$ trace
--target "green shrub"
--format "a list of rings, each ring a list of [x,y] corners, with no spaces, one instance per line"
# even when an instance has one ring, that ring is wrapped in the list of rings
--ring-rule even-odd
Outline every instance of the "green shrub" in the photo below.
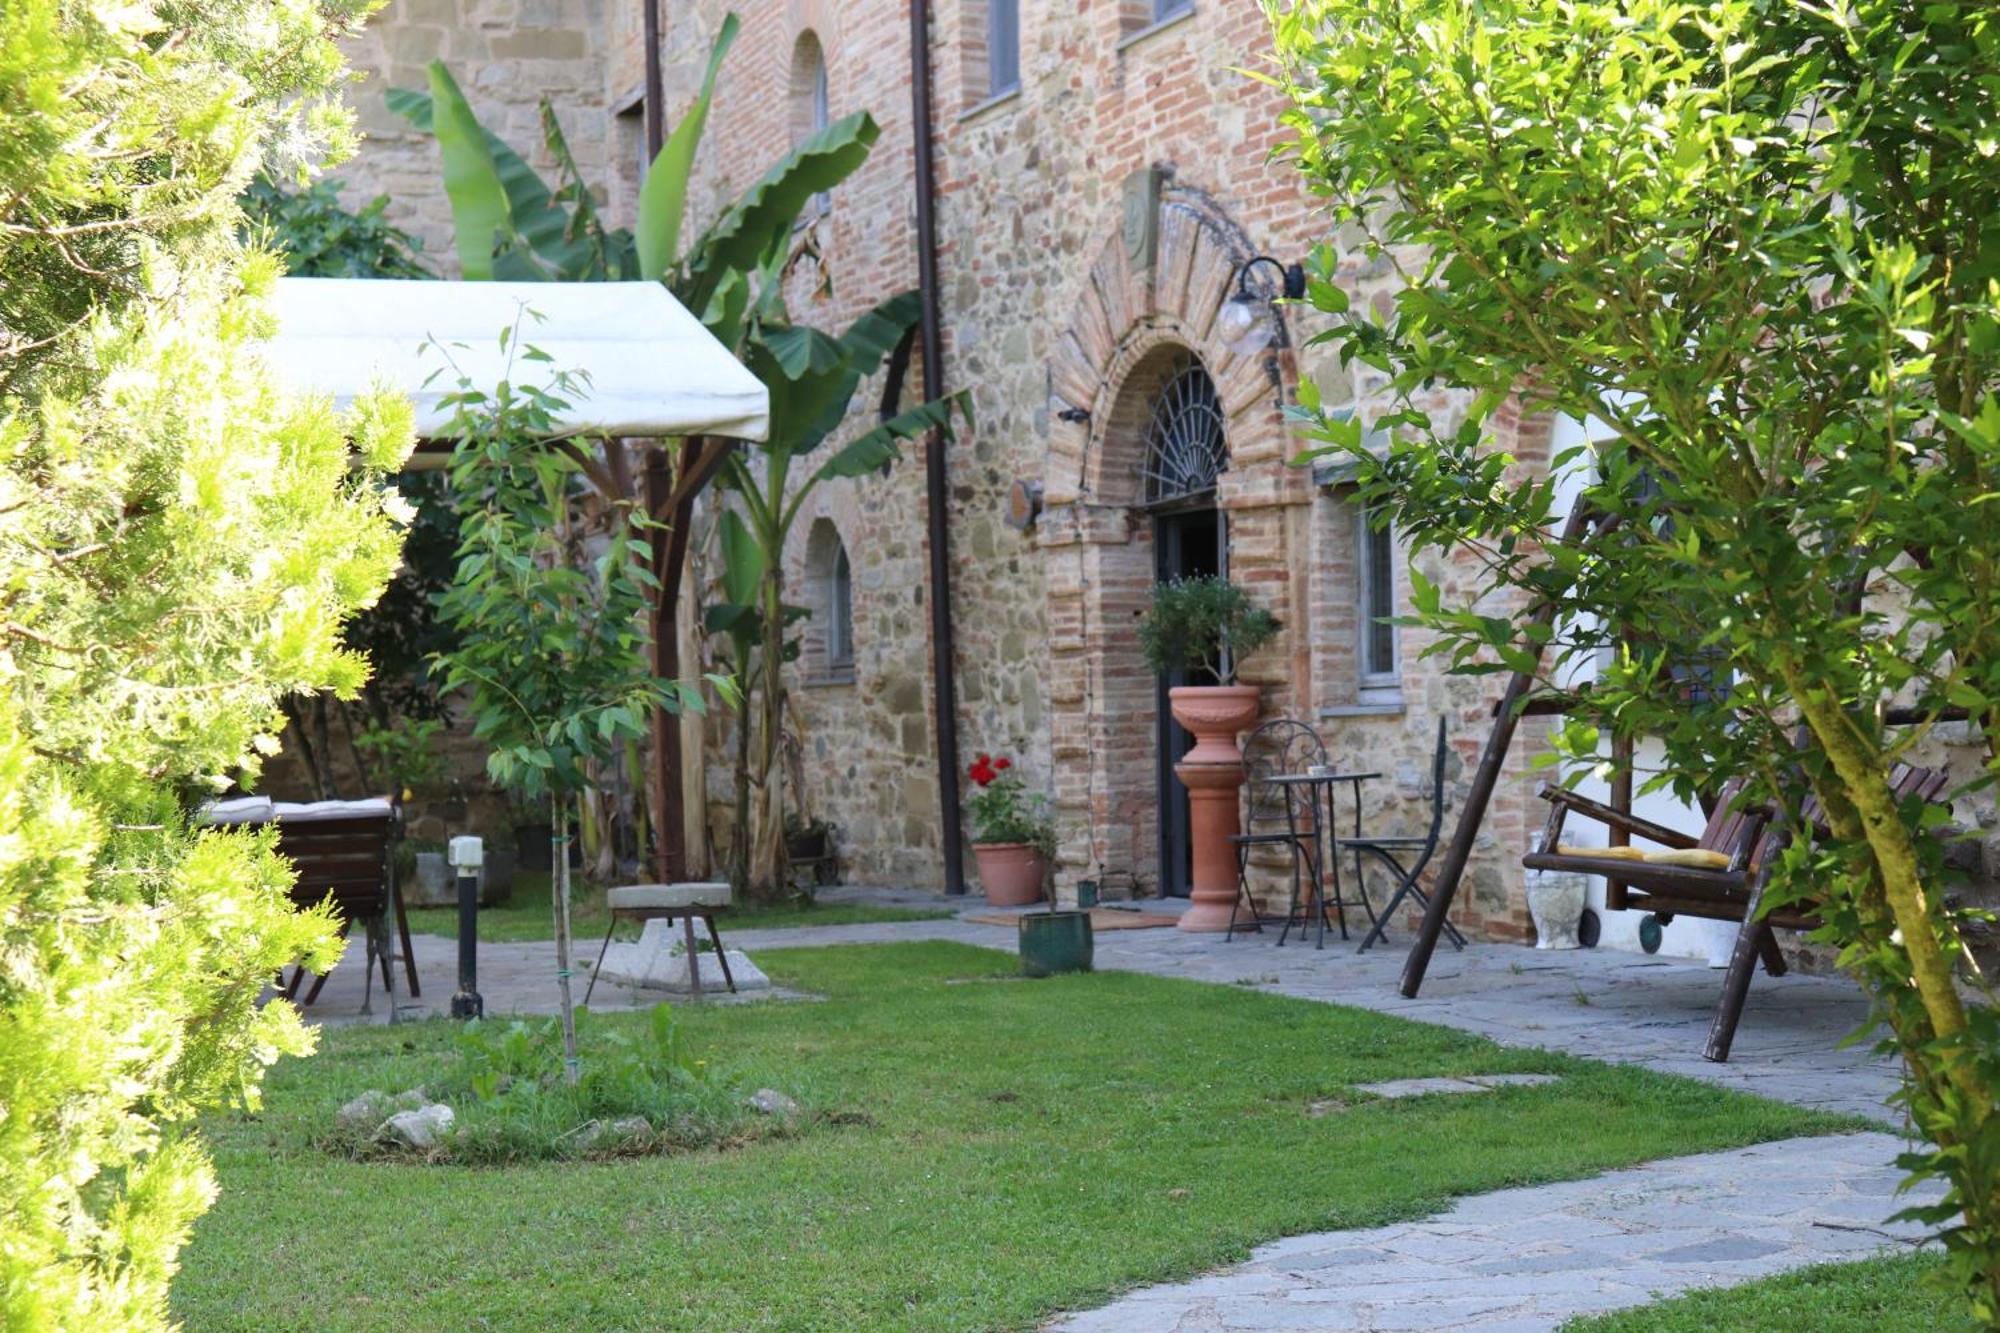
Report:
[[[279,699],[289,690],[358,688],[367,664],[338,643],[346,620],[379,593],[397,559],[398,536],[380,480],[412,444],[408,404],[362,401],[347,418],[280,394],[253,352],[276,262],[241,248],[236,197],[266,148],[297,151],[345,141],[344,114],[329,103],[341,69],[336,45],[369,6],[344,0],[107,8],[60,0],[14,0],[0,9],[0,863],[0,1326],[105,1330],[162,1327],[177,1251],[216,1188],[192,1119],[207,1106],[254,1103],[264,1067],[313,1043],[290,1004],[256,1004],[278,966],[301,957],[322,970],[339,952],[326,915],[293,910],[290,871],[267,834],[194,827],[192,808],[275,750]]]
[[[453,1107],[455,1125],[437,1148],[421,1155],[423,1161],[491,1165],[550,1159],[575,1159],[690,1150],[745,1138],[789,1133],[806,1122],[803,1116],[765,1116],[753,1110],[741,1082],[690,1051],[669,1005],[654,1006],[641,1026],[600,1024],[583,1007],[576,1010],[581,1073],[574,1085],[565,1080],[561,1020],[474,1020],[455,1033],[455,1061],[423,1087],[422,1094]],[[326,1150],[353,1157],[409,1157],[413,1151],[377,1137],[372,1124],[337,1125],[317,1142]]]
[[[321,179],[299,190],[287,190],[266,173],[260,173],[242,197],[251,239],[268,245],[285,255],[288,272],[299,276],[421,278],[430,276],[419,258],[422,242],[386,220],[388,196],[380,194],[357,212],[348,210],[338,198],[343,182]]]
[[[1150,606],[1138,630],[1141,654],[1154,674],[1164,675],[1181,671],[1205,671],[1218,683],[1232,683],[1239,658],[1252,654],[1276,636],[1280,623],[1267,611],[1255,604],[1245,591],[1220,576],[1205,576],[1170,580],[1154,586]]]

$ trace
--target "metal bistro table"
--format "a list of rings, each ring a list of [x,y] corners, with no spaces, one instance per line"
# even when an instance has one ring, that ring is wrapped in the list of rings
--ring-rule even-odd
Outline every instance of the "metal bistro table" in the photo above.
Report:
[[[1265,780],[1287,788],[1287,819],[1294,836],[1299,834],[1296,808],[1291,798],[1293,788],[1301,789],[1304,797],[1316,805],[1323,800],[1326,818],[1312,820],[1316,857],[1320,856],[1320,829],[1325,828],[1325,855],[1320,865],[1332,871],[1333,905],[1342,940],[1349,939],[1345,918],[1345,904],[1341,894],[1337,839],[1337,810],[1334,791],[1335,784],[1345,782],[1353,785],[1354,823],[1356,838],[1361,834],[1361,783],[1382,776],[1379,771],[1329,772],[1322,773],[1280,774]],[[1323,948],[1326,928],[1326,904],[1323,884],[1315,882],[1310,896],[1318,916],[1316,948]],[[1358,857],[1356,861],[1358,899],[1373,926],[1376,918],[1368,899]],[[1294,914],[1289,912],[1278,942],[1281,948],[1294,922]],[[1302,936],[1307,922],[1298,920]]]

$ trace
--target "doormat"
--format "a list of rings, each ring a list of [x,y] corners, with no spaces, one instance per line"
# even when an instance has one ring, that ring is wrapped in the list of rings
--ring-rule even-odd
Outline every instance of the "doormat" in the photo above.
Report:
[[[1090,914],[1093,931],[1099,932],[1117,930],[1174,927],[1178,920],[1176,916],[1158,913],[1099,908],[1093,908]],[[988,913],[967,916],[960,919],[971,923],[999,926],[1014,926],[1023,915],[1040,914]]]

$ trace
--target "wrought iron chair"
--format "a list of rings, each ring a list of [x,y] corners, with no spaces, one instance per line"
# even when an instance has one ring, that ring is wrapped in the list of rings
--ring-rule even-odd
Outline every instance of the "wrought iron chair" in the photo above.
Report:
[[[1342,850],[1354,853],[1357,881],[1362,877],[1363,856],[1379,859],[1396,879],[1397,886],[1360,946],[1361,953],[1385,936],[1385,928],[1406,896],[1414,898],[1419,906],[1428,909],[1429,900],[1416,883],[1439,844],[1446,798],[1445,769],[1448,752],[1445,719],[1439,718],[1431,778],[1431,821],[1427,832],[1422,835],[1334,837],[1334,854],[1336,861]],[[1465,939],[1447,920],[1443,926],[1455,949],[1463,950]]]
[[[1236,852],[1239,870],[1238,893],[1225,939],[1232,938],[1240,914],[1248,913],[1245,928],[1262,930],[1262,923],[1249,893],[1248,866],[1254,848],[1283,847],[1290,853],[1292,882],[1287,928],[1300,909],[1302,872],[1311,876],[1309,883],[1317,886],[1322,862],[1322,846],[1317,797],[1310,788],[1302,789],[1303,810],[1292,788],[1271,780],[1280,775],[1302,773],[1327,761],[1324,741],[1310,725],[1293,719],[1275,719],[1258,725],[1245,743],[1243,756],[1248,802],[1245,831],[1229,839]]]

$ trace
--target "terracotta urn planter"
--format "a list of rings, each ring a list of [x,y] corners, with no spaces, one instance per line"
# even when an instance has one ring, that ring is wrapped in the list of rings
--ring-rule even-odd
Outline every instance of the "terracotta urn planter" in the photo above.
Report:
[[[989,905],[1004,907],[1023,906],[1042,900],[1047,861],[1034,845],[1027,843],[978,843],[973,846],[982,887]]]
[[[1168,692],[1173,717],[1193,734],[1196,742],[1173,770],[1189,792],[1192,859],[1191,906],[1178,923],[1179,930],[1193,932],[1227,931],[1237,896],[1237,861],[1229,839],[1240,831],[1238,791],[1244,780],[1238,734],[1255,724],[1261,705],[1260,687],[1247,685],[1175,687]]]

